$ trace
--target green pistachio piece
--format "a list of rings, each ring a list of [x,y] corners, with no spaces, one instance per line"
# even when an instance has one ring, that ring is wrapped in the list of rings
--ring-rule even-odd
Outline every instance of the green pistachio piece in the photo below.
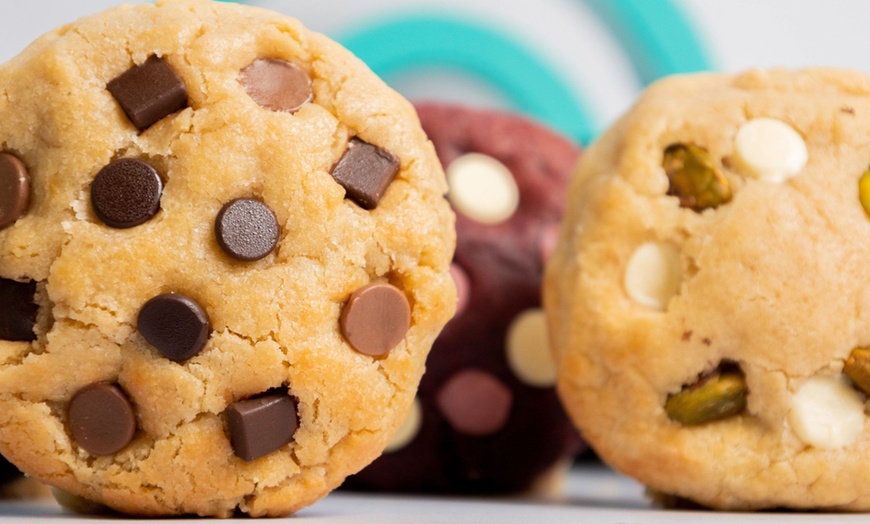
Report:
[[[665,410],[670,419],[684,425],[695,425],[718,420],[737,415],[745,409],[747,390],[744,374],[738,369],[719,369],[702,377],[697,383],[684,387],[682,391],[669,396],[665,405]]]
[[[699,212],[709,208],[715,208],[730,201],[732,197],[732,192],[728,181],[713,162],[708,152],[702,148],[691,144],[678,143],[668,146],[665,150],[662,165],[669,179],[669,188],[667,194],[678,198],[681,206]]]
[[[870,215],[870,168],[859,178],[859,199],[865,211]]]
[[[843,371],[852,382],[861,390],[866,393],[870,394],[870,348],[857,347],[853,349],[845,364]]]

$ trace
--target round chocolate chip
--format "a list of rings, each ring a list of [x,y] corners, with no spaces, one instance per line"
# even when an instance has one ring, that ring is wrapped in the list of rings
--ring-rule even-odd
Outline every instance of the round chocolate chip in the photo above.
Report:
[[[138,316],[137,327],[142,336],[165,357],[176,362],[185,361],[199,354],[207,341],[211,328],[209,319],[203,308],[191,298],[177,293],[169,293],[156,296],[148,301],[141,309]]]
[[[110,227],[122,229],[137,226],[149,220],[158,212],[163,188],[162,180],[154,167],[143,161],[136,159],[126,158],[111,163],[103,168],[96,176],[91,186],[91,198],[92,206],[99,219]]]
[[[455,374],[443,385],[437,395],[436,401],[439,409],[450,424],[457,432],[473,436],[486,436],[498,432],[507,422],[513,402],[513,394],[505,384],[490,374],[476,369],[466,369]]]
[[[403,292],[390,284],[379,282],[362,287],[354,292],[344,307],[341,318],[341,327],[344,337],[356,351],[371,356],[379,356],[387,353],[403,340],[410,326],[411,311],[409,303]]]
[[[312,83],[308,74],[297,66],[289,62],[278,59],[258,59],[241,71],[241,83],[250,97],[260,106],[271,111],[278,111],[295,112],[313,98]]]
[[[222,249],[230,256],[238,260],[247,261],[253,261],[261,259],[268,255],[276,246],[278,238],[278,224],[275,215],[267,205],[255,199],[241,198],[227,203],[221,210],[217,216],[215,224],[215,231],[217,240]]]
[[[8,153],[0,153],[0,230],[11,225],[26,212],[29,203],[30,193],[30,179],[28,171],[23,162],[15,156]]]
[[[81,389],[71,399],[68,409],[68,426],[75,442],[84,450],[94,455],[109,455],[120,451],[130,443],[136,430],[136,419],[133,407],[124,392],[117,385],[102,383],[96,383]]]

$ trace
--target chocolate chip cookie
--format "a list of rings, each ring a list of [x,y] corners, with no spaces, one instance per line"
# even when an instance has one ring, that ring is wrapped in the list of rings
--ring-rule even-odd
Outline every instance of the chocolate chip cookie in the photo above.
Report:
[[[436,341],[411,415],[383,456],[348,481],[348,486],[360,489],[416,492],[501,493],[531,490],[547,491],[582,445],[555,392],[555,368],[549,351],[540,294],[544,262],[554,245],[556,230],[564,209],[564,192],[580,151],[576,144],[536,123],[513,114],[434,103],[421,103],[416,105],[424,130],[428,133],[448,174],[450,201],[457,212],[457,250],[451,269],[459,291],[459,310]]]
[[[607,462],[658,491],[721,509],[790,508],[870,510],[870,431],[865,408],[870,390],[870,312],[866,282],[870,277],[870,174],[870,142],[865,138],[870,119],[870,76],[841,70],[756,70],[737,75],[708,74],[671,78],[658,83],[583,156],[569,195],[566,220],[546,273],[545,300],[559,371],[559,391],[584,436]]]
[[[455,236],[443,172],[411,106],[344,49],[289,18],[261,9],[204,0],[166,0],[134,7],[124,6],[75,22],[41,37],[0,70],[0,355],[0,450],[22,470],[71,494],[135,515],[286,515],[320,498],[381,453],[409,411],[431,342],[454,312],[455,290],[449,271]]]

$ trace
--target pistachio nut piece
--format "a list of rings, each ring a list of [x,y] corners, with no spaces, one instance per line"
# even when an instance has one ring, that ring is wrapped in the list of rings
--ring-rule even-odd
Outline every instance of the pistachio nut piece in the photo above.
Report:
[[[859,180],[859,200],[866,213],[870,214],[870,169],[869,169],[863,173]]]
[[[678,197],[681,206],[699,212],[709,208],[715,208],[730,201],[733,197],[729,182],[713,162],[708,152],[702,148],[692,144],[677,143],[669,146],[665,149],[662,165],[665,170],[669,180],[669,188],[666,195]]]
[[[858,347],[853,349],[850,355],[846,360],[843,371],[850,380],[861,390],[866,393],[870,394],[870,348]]]
[[[697,383],[684,387],[682,391],[669,396],[665,405],[665,410],[669,418],[683,425],[696,425],[718,420],[737,415],[745,409],[747,390],[744,374],[737,367],[726,369],[721,367],[708,375],[702,376]]]

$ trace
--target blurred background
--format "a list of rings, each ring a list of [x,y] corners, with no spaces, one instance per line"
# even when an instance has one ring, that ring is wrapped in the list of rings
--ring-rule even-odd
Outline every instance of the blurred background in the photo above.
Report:
[[[307,0],[247,0],[243,1],[293,15],[309,27],[341,41],[362,58],[391,85],[410,98],[460,101],[479,106],[512,109],[532,116],[586,144],[628,107],[644,85],[667,74],[705,70],[736,71],[753,67],[783,67],[826,66],[847,67],[870,72],[870,58],[863,43],[865,21],[870,17],[870,2],[863,0],[576,0]],[[0,60],[8,60],[39,35],[59,25],[119,3],[115,0],[41,0],[34,2],[5,2],[4,28],[0,33]]]

